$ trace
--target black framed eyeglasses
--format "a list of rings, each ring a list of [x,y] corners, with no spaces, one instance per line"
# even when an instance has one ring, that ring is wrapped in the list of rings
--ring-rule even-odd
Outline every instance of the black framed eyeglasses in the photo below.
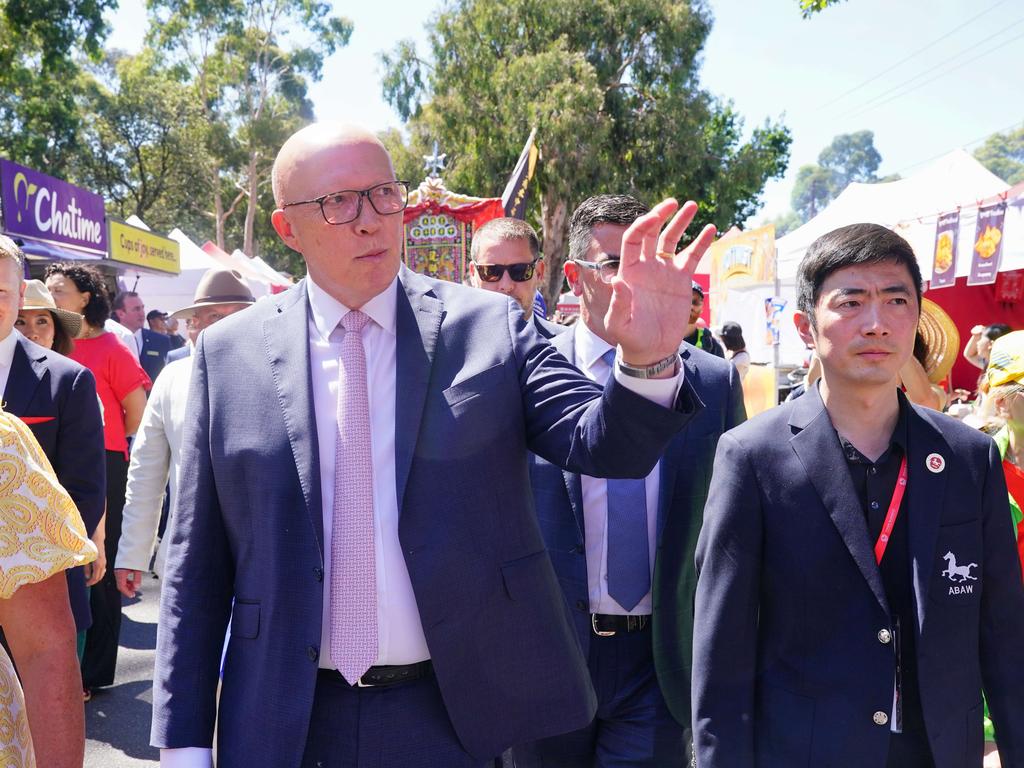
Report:
[[[536,265],[541,259],[537,258],[530,262],[509,264],[485,264],[473,262],[477,273],[482,281],[491,283],[500,281],[506,270],[514,282],[524,282],[533,278]]]
[[[620,263],[620,259],[615,258],[597,262],[592,262],[579,259],[573,259],[572,261],[579,266],[592,271],[596,272],[600,280],[605,283],[609,283],[615,278],[618,273]]]
[[[360,217],[363,199],[366,198],[376,213],[380,215],[392,215],[407,208],[409,182],[396,180],[382,183],[364,190],[344,190],[331,193],[309,200],[286,203],[281,208],[317,203],[327,224],[336,225],[346,224]]]

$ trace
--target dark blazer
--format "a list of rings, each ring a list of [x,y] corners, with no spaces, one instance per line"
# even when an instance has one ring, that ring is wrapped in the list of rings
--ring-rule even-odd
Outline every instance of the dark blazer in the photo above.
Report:
[[[655,666],[661,691],[674,718],[685,727],[690,727],[690,680],[693,601],[696,579],[693,557],[711,475],[715,446],[722,433],[746,420],[740,379],[734,367],[724,360],[685,344],[681,350],[685,377],[704,406],[683,431],[673,438],[661,460],[658,517],[658,543],[652,587],[654,606],[652,624]],[[586,656],[592,632],[589,608],[589,595],[581,475],[561,468],[536,455],[530,455],[530,477],[541,530]],[[567,332],[552,339],[551,344],[575,366],[576,362],[574,332]]]
[[[146,328],[142,328],[143,343],[139,362],[151,380],[154,381],[166,364],[168,354],[171,350],[171,340],[165,335]]]
[[[694,641],[694,743],[700,768],[751,766],[796,768],[885,766],[890,738],[889,724],[875,724],[873,714],[892,711],[895,655],[886,630],[891,628],[890,611],[862,509],[841,446],[816,386],[804,396],[761,415],[721,438],[698,550],[697,624]],[[983,750],[982,690],[984,686],[1004,766],[1024,766],[1024,589],[1014,547],[1003,472],[993,440],[938,412],[909,405],[908,410],[908,483],[901,513],[907,515],[909,557],[917,622],[913,623],[923,717],[937,768],[981,767]],[[947,552],[962,566],[973,563],[976,580],[960,583],[948,572]],[[930,471],[925,462],[933,453],[945,459],[941,471]]]
[[[166,361],[168,364],[177,360],[189,357],[192,353],[192,346],[188,344],[187,345],[172,350],[168,353]]]
[[[61,485],[66,489],[79,510],[89,535],[93,534],[103,514],[105,502],[105,456],[103,430],[94,377],[88,369],[72,361],[19,335],[4,396],[4,410],[26,421],[51,464]],[[83,571],[81,567],[68,570],[69,595],[77,629],[81,631],[91,626],[91,616]]]
[[[616,385],[603,392],[579,374],[525,322],[519,306],[504,296],[424,277],[401,268],[397,300],[396,480],[400,510],[399,535],[436,675],[449,716],[465,749],[482,760],[498,755],[510,745],[582,727],[592,719],[596,705],[586,667],[537,524],[528,483],[528,449],[581,472],[642,477],[698,407],[688,385],[671,411]],[[197,341],[190,397],[192,416],[183,441],[181,476],[191,479],[180,488],[162,592],[155,681],[152,742],[159,747],[209,746],[216,718],[221,768],[298,768],[312,710],[321,635],[323,540],[316,425],[311,393],[306,286],[304,282],[206,330]],[[230,615],[231,625],[218,712],[215,705],[222,645]],[[245,397],[239,397],[237,382],[246,380]]]
[[[546,339],[550,339],[565,332],[569,327],[548,320],[535,311],[532,315],[534,325],[538,333]]]

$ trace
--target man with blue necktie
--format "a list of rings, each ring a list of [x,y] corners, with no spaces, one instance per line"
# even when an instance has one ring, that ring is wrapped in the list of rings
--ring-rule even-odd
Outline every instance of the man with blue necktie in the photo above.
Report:
[[[594,720],[581,729],[513,749],[516,768],[615,766],[684,766],[689,721],[692,609],[696,577],[693,559],[716,443],[722,433],[745,420],[739,375],[728,362],[683,343],[680,352],[686,378],[704,407],[668,446],[654,470],[642,479],[605,479],[567,471],[537,455],[530,456],[530,475],[540,526],[586,659],[599,704]],[[650,209],[627,195],[600,195],[584,201],[572,215],[569,228],[569,258],[564,269],[572,292],[580,298],[580,319],[569,332],[555,336],[550,343],[588,378],[603,386],[612,378],[617,338],[605,322],[612,295],[612,282],[620,269],[622,234]]]
[[[622,265],[606,321],[620,342],[615,376],[604,391],[572,368],[525,320],[519,304],[502,296],[414,274],[401,266],[408,184],[396,178],[389,155],[374,134],[353,126],[315,123],[289,138],[275,160],[273,225],[284,242],[304,256],[309,275],[298,285],[204,331],[196,343],[189,401],[193,413],[182,443],[182,477],[161,599],[152,737],[164,766],[209,766],[215,724],[220,768],[482,767],[511,745],[582,727],[594,717],[594,693],[535,516],[528,480],[528,450],[576,472],[643,478],[669,441],[701,408],[678,359],[692,272],[715,233],[707,226],[679,256],[674,250],[698,206],[665,201],[627,230],[622,239]],[[222,646],[231,620],[219,697]]]

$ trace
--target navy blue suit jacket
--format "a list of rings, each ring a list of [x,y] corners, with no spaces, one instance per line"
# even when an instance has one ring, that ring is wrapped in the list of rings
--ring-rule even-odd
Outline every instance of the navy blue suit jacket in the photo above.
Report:
[[[745,421],[742,387],[736,369],[725,360],[685,344],[681,350],[685,372],[684,377],[704,406],[681,433],[673,438],[661,460],[658,517],[658,543],[652,587],[655,608],[652,619],[654,657],[659,686],[674,718],[687,728],[690,722],[690,679],[693,602],[696,579],[693,557],[710,480],[716,444],[723,432]],[[531,455],[530,474],[541,531],[571,612],[582,647],[586,655],[592,632],[590,616],[581,475],[561,468],[536,455]],[[575,365],[575,333],[570,331],[552,338],[551,344]]]
[[[105,503],[105,454],[102,422],[93,374],[82,365],[19,336],[4,396],[4,410],[16,416],[28,419],[30,428],[53,467],[59,481],[74,501],[91,537],[103,514]],[[71,605],[78,630],[88,629],[92,621],[82,568],[74,568],[67,572]]]
[[[165,335],[146,328],[142,328],[143,343],[139,362],[151,380],[155,380],[166,364],[168,354],[171,350],[171,340]]]
[[[579,472],[643,477],[698,406],[685,386],[675,410],[663,409],[620,386],[602,391],[575,371],[531,326],[508,297],[423,277],[402,268],[397,290],[396,473],[400,539],[440,690],[457,735],[468,752],[486,760],[513,744],[580,728],[592,719],[596,704],[584,661],[538,527],[529,488],[528,449]],[[304,281],[297,286],[203,332],[196,347],[190,399],[193,418],[184,436],[181,475],[191,480],[180,489],[163,587],[154,691],[153,744],[162,747],[210,746],[216,718],[221,768],[297,768],[304,750],[317,676],[323,597],[323,517],[308,345],[308,303]],[[229,617],[232,621],[218,712],[216,698],[222,644]]]
[[[801,398],[770,410],[721,438],[697,556],[699,572],[694,645],[693,724],[697,763],[703,768],[885,766],[889,747],[889,724],[875,724],[873,714],[892,710],[895,667],[894,645],[881,630],[891,628],[890,611],[861,506],[839,441],[816,386]],[[908,405],[908,483],[901,513],[907,515],[909,557],[917,622],[912,623],[924,720],[936,768],[979,768],[983,755],[982,687],[988,701],[1004,766],[1024,766],[1024,590],[1012,535],[1004,476],[996,446],[989,437],[935,411]],[[947,572],[947,552],[961,565],[973,563],[976,581],[956,580]],[[945,459],[941,472],[930,471],[925,462],[934,453]]]

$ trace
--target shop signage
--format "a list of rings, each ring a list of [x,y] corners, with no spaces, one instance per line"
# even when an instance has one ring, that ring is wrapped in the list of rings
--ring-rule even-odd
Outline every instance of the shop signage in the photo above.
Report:
[[[111,260],[119,263],[147,268],[173,274],[180,274],[180,245],[176,241],[124,223],[114,219],[109,219],[109,256]]]
[[[55,178],[4,159],[0,159],[0,200],[2,204],[4,229],[11,236],[22,236],[57,244],[71,246],[106,255],[107,247],[105,215],[103,200],[99,195]]]

